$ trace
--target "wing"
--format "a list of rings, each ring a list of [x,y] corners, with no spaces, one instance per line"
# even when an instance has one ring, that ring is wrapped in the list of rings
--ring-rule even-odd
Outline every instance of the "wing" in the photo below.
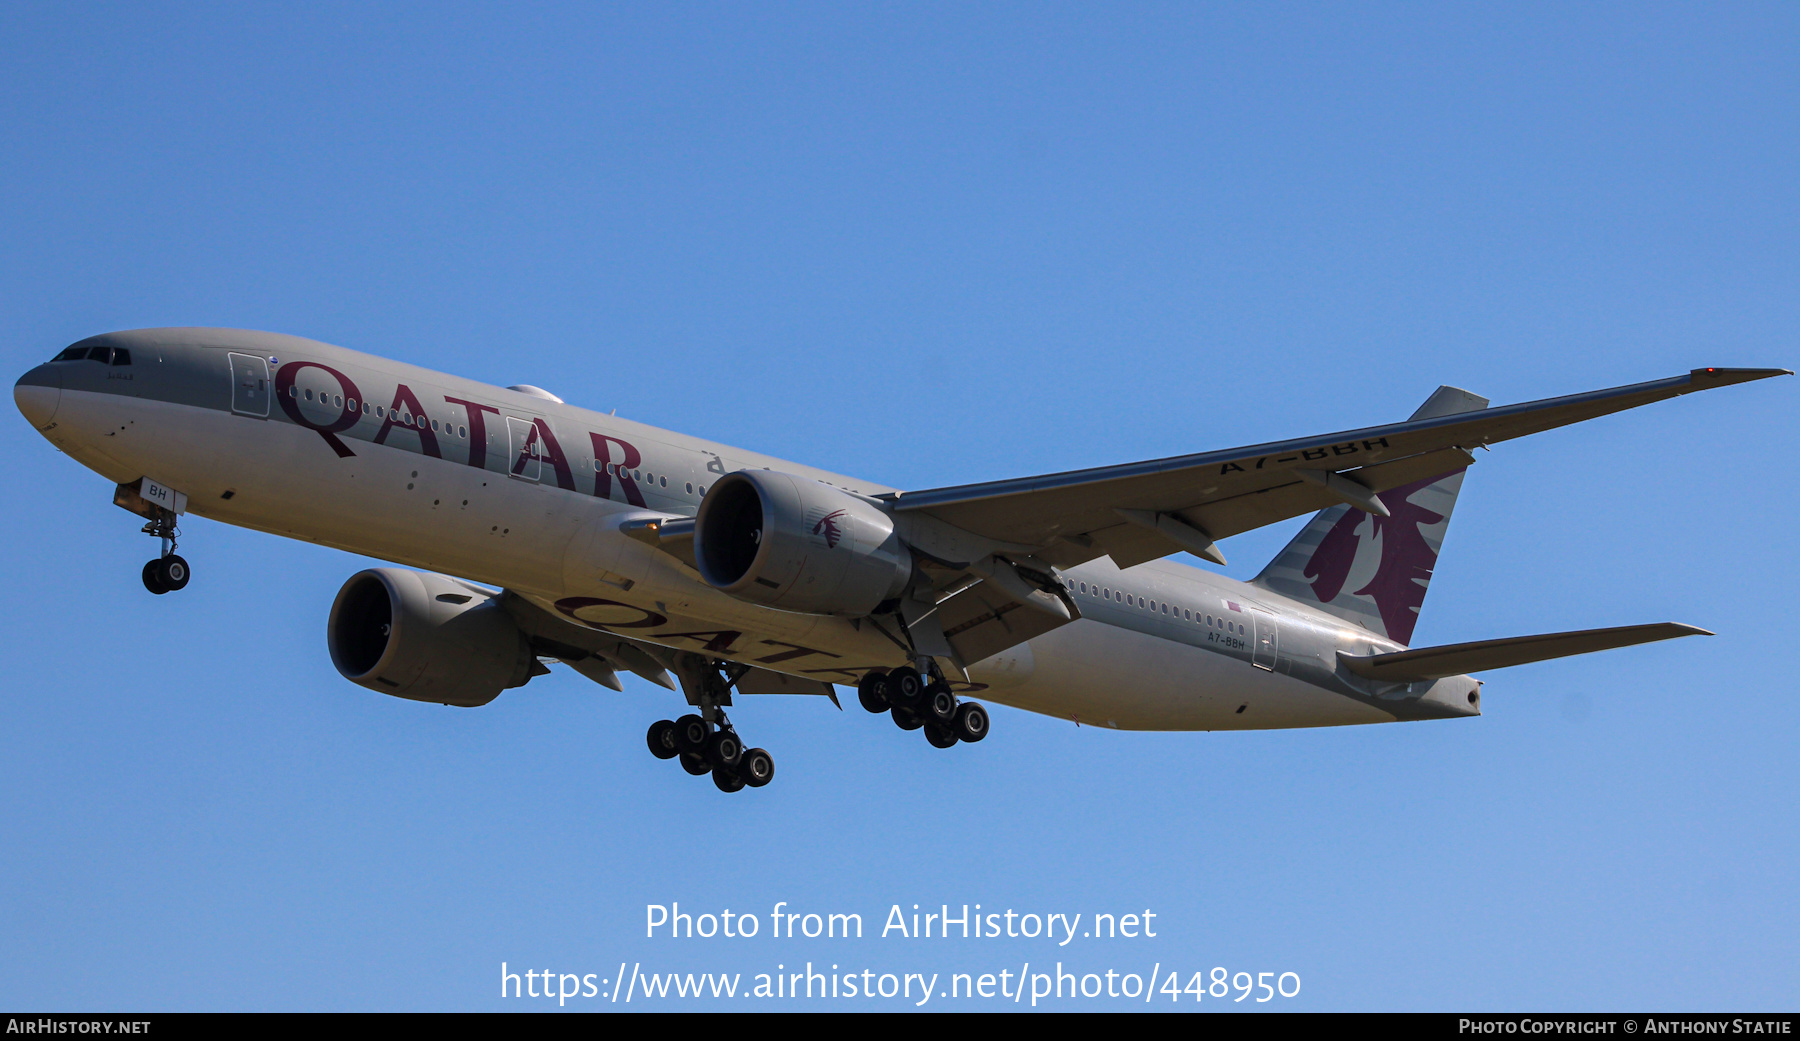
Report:
[[[1787,370],[1707,368],[1659,381],[1268,444],[1033,477],[891,495],[896,513],[920,513],[1063,568],[1107,554],[1122,568],[1183,550],[1223,562],[1213,543],[1228,536],[1347,501],[1368,512],[1387,514],[1380,492],[1470,465],[1470,450],[1689,393],[1792,373]]]

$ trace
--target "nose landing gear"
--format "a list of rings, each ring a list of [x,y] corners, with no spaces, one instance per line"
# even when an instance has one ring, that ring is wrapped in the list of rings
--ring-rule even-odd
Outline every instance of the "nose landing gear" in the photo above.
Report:
[[[869,713],[888,713],[902,730],[924,730],[927,741],[935,747],[948,748],[960,742],[978,742],[987,736],[989,725],[988,713],[980,703],[959,701],[943,677],[934,675],[928,683],[917,670],[903,667],[889,672],[871,671],[858,684],[858,700]]]
[[[142,579],[147,591],[159,595],[183,589],[188,583],[191,573],[189,563],[175,552],[179,532],[176,514],[166,509],[152,506],[158,511],[142,529],[143,533],[159,538],[163,547],[160,556],[147,562],[142,570]]]

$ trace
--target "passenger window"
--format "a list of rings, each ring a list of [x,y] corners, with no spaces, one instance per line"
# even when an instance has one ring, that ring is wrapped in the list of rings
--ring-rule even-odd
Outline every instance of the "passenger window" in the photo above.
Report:
[[[431,427],[434,432],[439,431],[439,422],[435,420],[431,420]]]
[[[668,484],[667,476],[663,476],[665,477],[660,478],[660,486],[666,488]]]
[[[131,359],[129,349],[117,348],[112,353],[111,365],[115,367],[131,365]]]
[[[305,398],[309,401],[313,400],[314,396],[313,392],[310,388],[305,391]]]
[[[110,362],[111,347],[92,347],[87,353],[88,360],[94,360],[106,364]]]
[[[706,486],[702,485],[699,488],[699,494],[703,497],[705,496],[707,491]]]
[[[686,484],[686,492],[690,495],[692,495],[694,491],[694,485],[690,482]]]
[[[459,439],[467,439],[467,432],[465,427],[459,426],[458,428],[458,435]]]
[[[374,413],[377,418],[385,418],[385,407],[377,405],[375,408]]]
[[[344,408],[344,400],[341,394],[333,397],[334,406],[340,409]]]

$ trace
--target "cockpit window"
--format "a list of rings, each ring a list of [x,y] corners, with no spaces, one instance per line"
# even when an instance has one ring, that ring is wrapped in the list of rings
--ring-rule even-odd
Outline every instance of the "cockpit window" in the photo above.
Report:
[[[111,348],[103,346],[97,346],[90,349],[88,353],[89,360],[96,360],[106,365],[110,360]]]
[[[59,354],[52,360],[59,361],[84,360],[88,353],[88,348],[78,346],[67,348]]]
[[[115,348],[112,353],[111,364],[114,367],[131,365],[131,358],[129,350],[124,348]]]

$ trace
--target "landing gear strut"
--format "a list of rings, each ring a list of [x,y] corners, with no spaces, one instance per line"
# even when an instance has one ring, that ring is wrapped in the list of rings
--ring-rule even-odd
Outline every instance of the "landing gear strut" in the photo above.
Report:
[[[180,590],[188,584],[191,572],[188,562],[174,552],[179,533],[176,522],[176,514],[160,507],[153,507],[159,511],[141,530],[145,533],[161,539],[162,550],[160,556],[146,563],[142,572],[142,580],[147,590],[158,595]]]
[[[663,719],[651,725],[646,738],[651,753],[661,759],[677,758],[683,769],[693,776],[711,775],[716,787],[725,792],[735,792],[747,787],[763,787],[774,778],[773,756],[761,748],[746,748],[722,708],[730,704],[730,691],[745,667],[685,654],[678,659],[675,670],[688,700],[700,710],[673,721]]]
[[[869,713],[888,713],[902,730],[924,730],[927,741],[937,748],[949,748],[960,742],[978,742],[987,736],[989,725],[987,710],[978,703],[960,701],[940,674],[933,673],[928,681],[918,670],[906,667],[886,672],[877,670],[866,674],[858,684],[858,700]]]

